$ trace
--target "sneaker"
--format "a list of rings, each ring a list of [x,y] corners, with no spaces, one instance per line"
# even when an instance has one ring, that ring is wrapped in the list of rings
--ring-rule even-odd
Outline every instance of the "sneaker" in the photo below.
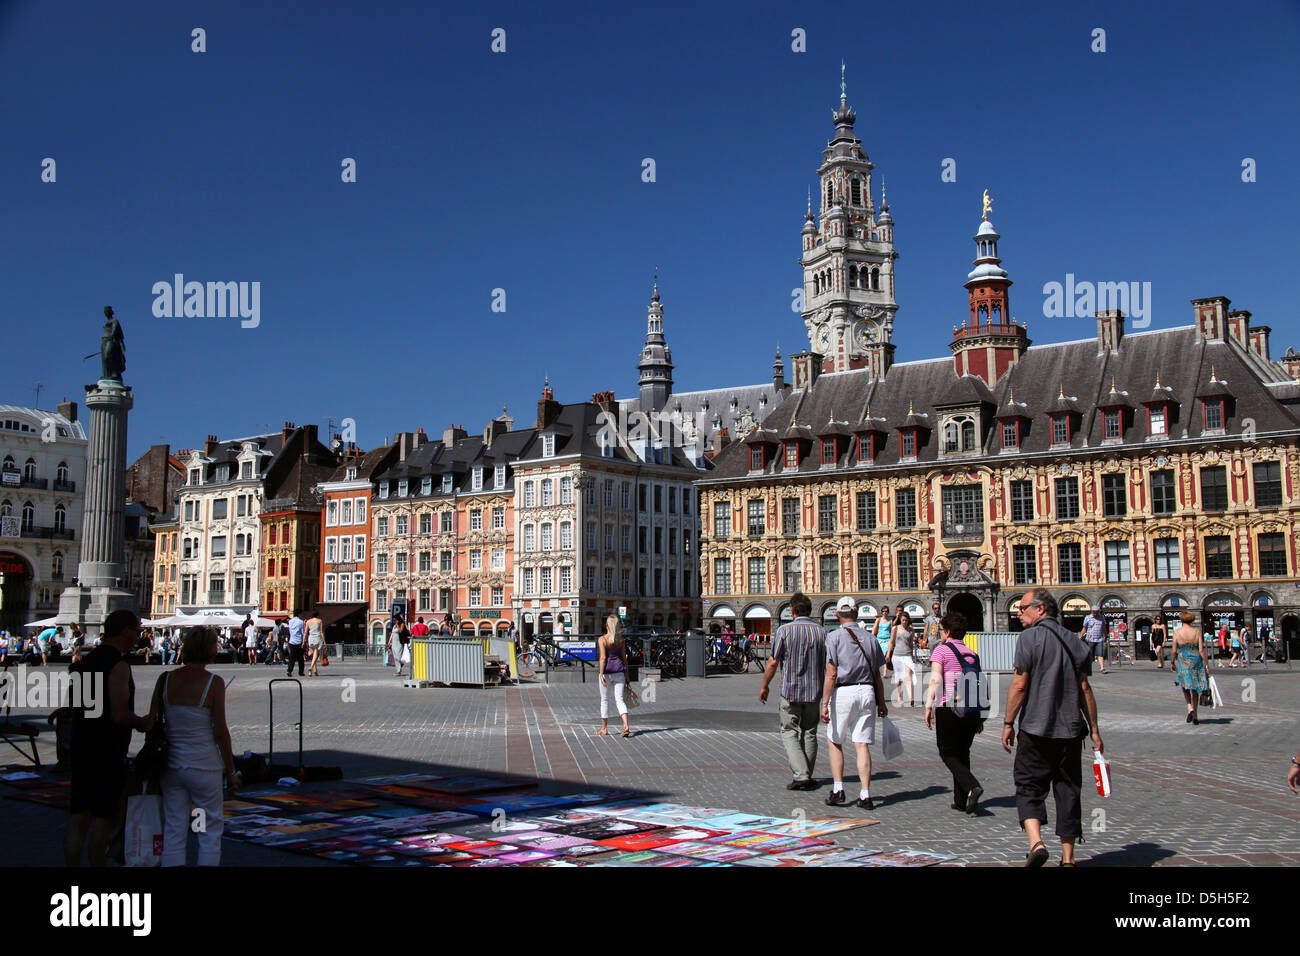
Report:
[[[860,809],[867,810],[875,810],[875,805],[873,799],[869,797],[868,798],[855,801],[854,805]]]
[[[841,790],[837,791],[833,790],[827,796],[824,801],[827,806],[842,806],[846,804],[847,800],[845,791]]]

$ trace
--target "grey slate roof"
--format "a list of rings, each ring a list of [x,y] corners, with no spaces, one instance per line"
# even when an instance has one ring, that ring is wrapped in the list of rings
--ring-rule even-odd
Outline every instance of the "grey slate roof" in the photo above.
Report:
[[[1157,378],[1175,403],[1167,440],[1198,439],[1203,432],[1199,395],[1209,386],[1212,368],[1233,398],[1228,402],[1227,433],[1240,432],[1245,418],[1254,418],[1256,434],[1300,430],[1300,386],[1288,384],[1284,368],[1247,353],[1234,341],[1197,342],[1194,326],[1126,334],[1115,353],[1100,351],[1096,339],[1030,347],[1019,361],[991,390],[975,377],[957,378],[951,357],[892,365],[884,380],[873,380],[866,370],[822,374],[811,389],[796,390],[769,414],[764,425],[782,435],[792,422],[824,423],[832,416],[847,420],[855,433],[867,430],[864,420],[868,407],[873,418],[884,418],[885,438],[873,464],[877,467],[900,464],[897,431],[913,408],[912,422],[926,425],[918,434],[917,462],[968,462],[986,455],[1004,460],[996,417],[1023,413],[1021,455],[1052,451],[1049,411],[1061,403],[1075,408],[1070,450],[1116,446],[1102,443],[1103,418],[1098,408],[1110,394],[1112,378],[1118,391],[1127,391],[1131,407],[1124,409],[1122,444],[1149,447],[1146,409],[1131,397],[1151,395]],[[982,411],[979,453],[941,456],[940,416],[936,408],[964,395]],[[715,459],[715,469],[705,481],[751,476],[747,446],[735,441]],[[819,450],[804,447],[798,473],[823,473]],[[856,464],[856,442],[841,442],[839,468],[870,468]],[[781,455],[768,453],[765,474],[785,474]],[[1012,392],[1019,409],[1010,405]]]

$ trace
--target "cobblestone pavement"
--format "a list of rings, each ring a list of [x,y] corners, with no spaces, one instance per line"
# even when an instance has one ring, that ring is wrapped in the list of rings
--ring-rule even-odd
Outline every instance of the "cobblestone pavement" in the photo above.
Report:
[[[347,776],[448,768],[518,773],[561,785],[613,786],[675,802],[786,816],[859,813],[851,807],[829,810],[823,803],[830,779],[825,736],[821,734],[817,792],[787,792],[789,776],[777,728],[777,689],[766,706],[756,700],[761,677],[752,673],[643,684],[645,704],[632,712],[633,738],[598,737],[598,692],[592,683],[490,688],[409,688],[380,666],[337,662],[322,677],[303,680],[306,763],[341,766]],[[1169,672],[1143,663],[1094,677],[1107,755],[1113,760],[1113,795],[1107,800],[1085,793],[1081,865],[1300,864],[1300,802],[1283,783],[1289,760],[1300,744],[1300,669],[1215,670],[1227,706],[1191,726]],[[972,766],[985,788],[984,811],[976,818],[950,810],[951,783],[919,708],[892,708],[906,750],[895,762],[876,758],[871,789],[879,825],[837,835],[837,842],[883,849],[916,848],[951,854],[967,865],[1019,863],[1027,848],[1016,818],[1010,756],[1000,747],[1000,715],[976,738]],[[64,815],[47,807],[7,800],[0,807],[10,825],[0,829],[0,854],[16,864],[57,865]],[[270,668],[228,665],[215,668],[230,684],[229,713],[236,750],[268,750],[268,681],[283,674]],[[275,685],[275,747],[278,761],[296,747],[296,694],[291,685]],[[312,863],[311,859],[227,840],[225,862],[258,865]],[[153,683],[153,668],[137,669],[140,707]],[[42,758],[53,764],[53,743],[48,734],[41,737]]]

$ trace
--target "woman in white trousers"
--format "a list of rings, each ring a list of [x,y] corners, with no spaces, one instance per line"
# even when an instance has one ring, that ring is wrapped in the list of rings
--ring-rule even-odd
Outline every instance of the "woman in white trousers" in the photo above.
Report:
[[[606,632],[598,639],[598,669],[601,692],[601,727],[597,735],[608,735],[607,727],[611,696],[622,721],[622,738],[630,737],[625,696],[627,685],[626,647],[622,634],[622,620],[615,615],[609,615],[606,624]]]
[[[167,767],[161,778],[163,813],[163,866],[185,865],[188,834],[192,830],[198,834],[198,866],[216,866],[220,864],[221,838],[224,829],[222,772],[224,767],[228,780],[225,790],[233,797],[238,785],[225,712],[225,683],[206,669],[218,654],[219,640],[215,628],[189,629],[184,638],[184,665],[160,677],[154,691],[152,715],[164,714],[168,750]]]

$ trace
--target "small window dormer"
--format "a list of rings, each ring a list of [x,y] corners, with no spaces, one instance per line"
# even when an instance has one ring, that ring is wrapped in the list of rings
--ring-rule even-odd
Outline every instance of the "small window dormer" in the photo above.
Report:
[[[506,483],[506,465],[502,464],[498,464],[494,466],[493,477],[493,487],[498,490],[503,489]]]
[[[432,476],[424,476],[421,480],[421,488],[420,495],[428,495],[432,493]]]
[[[942,429],[943,441],[943,454],[948,455],[965,454],[978,451],[976,419],[972,414],[947,415],[943,421]]]
[[[355,480],[358,472],[357,466],[349,466],[346,470],[345,476],[346,480]]]
[[[450,473],[445,473],[442,477],[442,491],[444,494],[448,494],[452,492],[454,487],[454,476]]]
[[[555,435],[552,433],[542,435],[542,457],[554,457],[555,453]]]
[[[916,413],[913,405],[909,404],[909,413],[902,423],[898,426],[899,440],[899,456],[901,461],[915,461],[924,439],[924,433],[930,429],[928,413]]]
[[[389,480],[384,480],[379,483],[379,497],[386,500],[389,496]]]
[[[480,491],[483,489],[484,477],[484,468],[481,466],[477,466],[472,469],[471,476],[471,491]]]
[[[752,444],[749,450],[749,467],[750,471],[761,471],[765,465],[765,447],[761,444]]]
[[[797,468],[799,463],[799,450],[797,441],[787,441],[783,443],[783,467],[788,468]]]
[[[1218,379],[1216,372],[1212,366],[1209,384],[1198,391],[1197,396],[1201,404],[1202,416],[1202,429],[1204,434],[1219,435],[1226,433],[1227,423],[1232,411],[1231,406],[1232,394],[1226,381]]]
[[[1050,447],[1055,448],[1069,447],[1073,439],[1078,417],[1080,416],[1076,398],[1064,396],[1063,386],[1060,386],[1057,397],[1048,408],[1047,412],[1050,423]]]

